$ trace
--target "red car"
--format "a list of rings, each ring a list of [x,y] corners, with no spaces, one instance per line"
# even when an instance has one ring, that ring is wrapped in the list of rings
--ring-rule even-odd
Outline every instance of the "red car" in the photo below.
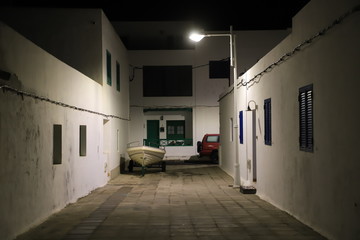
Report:
[[[197,143],[197,152],[199,153],[200,157],[205,156],[209,156],[213,162],[217,162],[218,160],[218,150],[220,143],[220,134],[205,134],[201,142],[199,140]]]

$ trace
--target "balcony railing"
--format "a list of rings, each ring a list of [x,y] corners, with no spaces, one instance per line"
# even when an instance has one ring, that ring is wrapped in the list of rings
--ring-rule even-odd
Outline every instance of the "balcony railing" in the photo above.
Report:
[[[193,146],[193,139],[191,138],[185,138],[183,139],[144,139],[144,145],[147,146],[157,147],[174,146]]]

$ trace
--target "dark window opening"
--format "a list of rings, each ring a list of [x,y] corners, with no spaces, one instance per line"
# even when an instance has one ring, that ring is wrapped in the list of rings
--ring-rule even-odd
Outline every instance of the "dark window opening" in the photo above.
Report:
[[[61,164],[62,162],[62,125],[55,124],[54,126],[53,124],[53,164]]]
[[[209,78],[225,78],[229,79],[230,77],[230,60],[228,57],[228,59],[217,61],[209,61]]]
[[[143,66],[143,97],[161,97],[192,96],[192,66],[185,65],[187,66]]]
[[[111,86],[112,85],[111,72],[111,55],[109,51],[107,49],[106,51],[106,63],[107,79],[107,84]]]
[[[117,91],[120,91],[120,65],[117,61],[116,63],[116,87]]]
[[[82,156],[86,156],[86,142],[87,144],[86,139],[86,125],[80,125],[79,134],[79,155]]]

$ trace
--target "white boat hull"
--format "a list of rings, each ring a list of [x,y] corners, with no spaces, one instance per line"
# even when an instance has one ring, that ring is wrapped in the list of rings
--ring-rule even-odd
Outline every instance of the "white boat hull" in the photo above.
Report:
[[[146,146],[138,146],[136,147],[131,147],[127,149],[127,152],[131,160],[132,160],[144,167],[148,165],[150,165],[162,161],[166,152],[164,149]]]

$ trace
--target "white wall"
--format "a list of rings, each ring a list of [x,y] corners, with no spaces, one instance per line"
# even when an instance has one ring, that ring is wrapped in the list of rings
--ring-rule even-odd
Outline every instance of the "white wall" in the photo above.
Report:
[[[0,18],[10,26],[36,44],[62,61],[86,75],[103,86],[103,103],[104,111],[108,114],[117,116],[125,120],[120,120],[116,118],[112,118],[110,122],[103,125],[105,134],[101,137],[106,139],[105,144],[107,149],[100,149],[104,153],[102,157],[105,164],[106,171],[109,177],[117,176],[120,158],[125,156],[126,146],[128,138],[129,100],[128,70],[127,52],[125,48],[113,27],[101,9],[76,9],[42,8],[10,8],[1,10]],[[106,85],[106,50],[110,51],[112,59],[112,86]],[[116,90],[116,62],[120,63],[121,86],[119,91]]]
[[[227,173],[234,178],[235,153],[234,147],[236,134],[235,131],[238,131],[238,128],[235,128],[236,120],[234,117],[234,98],[233,87],[230,87],[225,94],[220,97],[220,130],[221,136],[220,141],[219,162],[219,166]]]
[[[0,188],[3,196],[0,200],[1,221],[0,226],[1,239],[12,239],[18,234],[41,222],[51,214],[106,183],[105,173],[97,169],[103,169],[103,163],[100,159],[102,117],[97,115],[75,110],[24,96],[17,95],[7,91],[1,91],[0,96],[1,120],[0,118],[1,138],[0,152],[2,166],[0,170],[1,181]],[[1,54],[0,63],[0,69],[15,74],[10,81],[1,81],[1,85],[6,84],[34,94],[79,107],[101,112],[102,90],[99,84],[61,62],[32,43],[2,23],[0,29],[0,50]],[[53,124],[62,124],[62,165],[53,165],[52,160]],[[79,125],[87,125],[87,154],[83,157],[79,157]]]
[[[195,134],[194,138],[195,142],[200,141],[202,141],[203,136],[206,134],[219,133],[220,129],[219,128],[219,107],[199,107],[197,108],[196,109],[196,114],[194,118]]]
[[[129,67],[127,51],[111,24],[105,15],[102,12],[102,34],[102,67],[103,79],[102,83],[103,89],[103,111],[110,114],[120,117],[122,119],[114,118],[110,119],[103,127],[107,130],[103,136],[105,145],[108,144],[106,148],[103,149],[103,157],[107,167],[106,172],[111,179],[119,174],[120,158],[126,158],[126,151],[129,135],[129,121],[130,117],[129,102]],[[107,84],[106,58],[106,53],[107,49],[111,55],[112,84],[111,86]],[[117,90],[116,81],[116,61],[120,66],[120,91]]]
[[[252,183],[253,164],[249,172],[247,168],[247,159],[252,160],[250,139],[251,123],[247,111],[244,125],[246,130],[245,143],[239,146],[240,170],[241,184],[250,183],[256,187],[259,196],[293,215],[330,239],[358,239],[360,235],[358,224],[360,220],[359,207],[360,191],[360,180],[358,172],[360,155],[356,150],[360,143],[358,136],[360,130],[354,105],[357,101],[358,89],[360,90],[358,64],[360,34],[359,27],[360,19],[358,12],[352,15],[307,46],[256,80],[254,84],[239,88],[238,111],[245,110],[249,101],[253,100],[257,103],[256,120],[257,181]],[[359,1],[335,1],[313,0],[293,19],[294,26],[292,34],[283,41],[248,71],[239,80],[248,81],[300,44],[333,23],[337,18],[356,5]],[[298,94],[299,88],[313,83],[314,91],[314,152],[299,151],[299,117]],[[263,106],[265,98],[272,98],[272,146],[264,145],[264,111]],[[232,107],[224,102],[225,111],[229,111]]]
[[[131,121],[129,125],[129,132],[131,133],[129,136],[129,140],[128,138],[129,143],[139,141],[139,143],[142,143],[144,138],[144,131],[141,129],[144,129],[146,120],[144,118],[143,109],[139,107],[131,107],[130,110]]]
[[[44,101],[26,96],[14,94],[9,91],[0,91],[0,127],[1,131],[0,142],[1,167],[0,172],[0,189],[4,196],[0,201],[0,239],[9,240],[42,222],[49,216],[97,188],[106,184],[109,179],[119,175],[120,158],[124,158],[128,140],[129,100],[128,67],[126,50],[104,14],[97,22],[100,26],[96,36],[101,44],[98,50],[103,52],[94,71],[103,74],[99,83],[69,66],[34,44],[3,23],[0,26],[0,70],[12,73],[11,80],[0,80],[1,86],[6,85],[50,100]],[[62,164],[53,164],[53,124],[62,124]],[[79,125],[86,125],[87,133],[86,156],[79,156]],[[112,52],[112,87],[106,84],[106,66],[105,57],[106,49]],[[119,62],[121,70],[120,91],[116,91],[115,61]],[[62,106],[57,102],[100,113],[96,114]],[[101,114],[117,116],[107,117]]]

